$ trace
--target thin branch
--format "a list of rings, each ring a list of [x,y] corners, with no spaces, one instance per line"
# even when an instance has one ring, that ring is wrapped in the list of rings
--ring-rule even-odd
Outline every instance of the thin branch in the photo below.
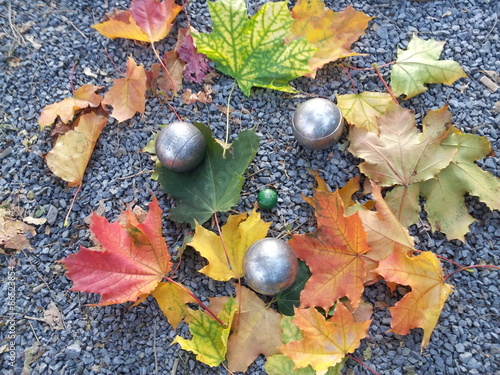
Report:
[[[232,94],[234,90],[236,81],[233,81],[233,83],[230,90],[228,98],[226,116],[226,134],[224,147],[223,154],[223,158],[225,158],[225,156],[228,144],[229,138],[229,129],[230,109],[230,103]]]
[[[69,221],[69,216],[71,212],[77,197],[77,196],[81,189],[82,185],[82,183],[81,182],[78,186],[78,188],[75,193],[70,206],[66,215],[64,222],[64,227],[67,227],[69,224],[68,219]]]

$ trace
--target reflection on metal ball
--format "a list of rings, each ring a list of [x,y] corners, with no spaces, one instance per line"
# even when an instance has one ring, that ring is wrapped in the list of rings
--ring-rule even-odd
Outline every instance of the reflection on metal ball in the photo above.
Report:
[[[294,252],[288,244],[281,240],[270,238],[264,238],[251,245],[246,254],[244,260],[245,280],[250,287],[257,292],[266,295],[274,295],[284,290],[294,283],[298,269],[298,261]]]
[[[185,122],[176,121],[164,127],[158,135],[155,145],[156,154],[161,163],[167,168],[177,172],[185,172],[193,169],[199,165],[204,158],[206,149],[205,139],[199,129],[192,124]]]
[[[343,129],[343,117],[341,111],[334,103],[329,100],[321,98],[314,98],[301,103],[297,108],[293,117],[293,133],[299,144],[307,148],[315,150],[322,150],[331,147],[341,136]]]

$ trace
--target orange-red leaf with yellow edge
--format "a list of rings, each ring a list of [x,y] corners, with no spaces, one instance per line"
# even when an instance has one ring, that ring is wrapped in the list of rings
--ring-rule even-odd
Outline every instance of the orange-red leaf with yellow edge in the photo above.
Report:
[[[140,223],[135,215],[128,209],[124,214],[125,224],[119,222],[109,223],[107,219],[94,213],[91,217],[91,229],[104,251],[95,251],[82,247],[78,253],[70,255],[61,261],[67,269],[67,276],[75,283],[71,291],[80,291],[99,294],[103,297],[97,305],[107,305],[135,301],[143,294],[147,294],[154,290],[162,279],[171,269],[170,257],[165,241],[162,235],[162,212],[155,197],[149,205],[149,211],[144,222]]]
[[[183,6],[177,5],[174,0],[165,0],[161,1],[157,0],[133,0],[129,11],[136,23],[148,37],[148,42],[156,42],[166,37],[170,31],[173,25],[173,22],[176,17],[183,8]]]
[[[300,296],[301,307],[318,306],[328,311],[338,298],[346,296],[350,299],[354,308],[358,306],[364,288],[363,283],[366,274],[364,254],[369,251],[366,234],[359,215],[356,213],[348,217],[344,217],[344,206],[338,192],[315,191],[313,199],[313,207],[315,207],[318,227],[314,233],[294,235],[288,243],[293,249],[298,257],[306,262],[312,274]]]
[[[290,34],[287,38],[287,42],[293,41],[303,37],[319,49],[309,61],[309,65],[314,72],[310,75],[314,78],[316,70],[328,63],[344,57],[359,55],[358,53],[350,51],[350,47],[358,38],[364,34],[369,22],[373,17],[368,16],[362,12],[357,11],[351,6],[349,6],[341,12],[335,12],[327,8],[322,0],[299,0],[292,10],[292,17],[296,20],[292,26]]]
[[[327,373],[329,367],[341,362],[346,354],[354,352],[360,344],[360,340],[368,336],[368,329],[371,323],[371,320],[360,322],[356,322],[353,316],[349,311],[342,303],[338,303],[336,307],[334,315],[330,320],[326,321],[324,316],[319,313],[315,308],[301,309],[295,309],[295,317],[293,321],[302,331],[304,338],[300,340],[291,342],[280,347],[281,352],[295,363],[294,369],[303,368],[309,365],[315,370],[317,375],[323,375]]]
[[[75,91],[73,97],[63,99],[62,101],[48,105],[43,109],[38,120],[40,128],[42,129],[46,126],[52,125],[59,116],[62,122],[66,124],[72,120],[77,110],[89,107],[98,107],[103,99],[102,97],[95,93],[95,92],[103,87],[86,84]]]
[[[94,25],[91,27],[95,29],[102,35],[111,39],[122,38],[135,40],[145,42],[149,42],[149,36],[139,27],[129,11],[120,10],[122,11],[113,12],[106,21]]]
[[[133,58],[129,57],[127,61],[127,69],[125,78],[116,79],[112,87],[106,94],[102,102],[103,105],[109,105],[113,106],[113,111],[111,115],[120,122],[130,119],[138,112],[144,115],[145,107],[146,77],[144,66],[136,64]]]
[[[45,158],[47,164],[50,170],[56,175],[68,183],[68,186],[76,186],[81,184],[86,168],[91,157],[97,141],[108,119],[106,116],[90,112],[78,117],[74,124],[74,128],[64,134],[59,136],[52,150],[48,152]]]
[[[424,252],[414,257],[409,257],[405,252],[395,251],[387,258],[381,261],[376,271],[388,281],[411,286],[412,291],[405,295],[394,307],[390,308],[392,318],[391,323],[391,331],[397,334],[406,335],[413,328],[422,328],[424,332],[422,343],[422,347],[427,347],[433,330],[436,325],[446,300],[453,290],[453,286],[445,283],[441,264],[436,255],[431,252]]]

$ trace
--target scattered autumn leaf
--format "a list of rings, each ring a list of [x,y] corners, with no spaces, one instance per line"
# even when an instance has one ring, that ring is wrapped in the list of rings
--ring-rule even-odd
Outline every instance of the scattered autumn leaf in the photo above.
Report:
[[[351,5],[339,13],[327,8],[322,0],[299,0],[292,10],[292,16],[295,21],[292,26],[290,32],[286,38],[286,43],[304,38],[318,49],[309,61],[309,65],[313,72],[308,75],[314,78],[317,70],[326,64],[337,60],[341,58],[352,56],[359,54],[350,50],[351,45],[364,34],[370,20],[375,17],[370,17],[362,12],[356,11]]]
[[[66,329],[63,318],[61,313],[54,302],[52,301],[51,301],[44,312],[44,317],[43,319],[45,323],[49,325],[52,329],[57,330],[59,330]]]
[[[271,309],[252,291],[242,286],[234,286],[238,293],[236,301],[238,302],[238,316],[234,320],[231,329],[233,333],[229,336],[227,357],[228,365],[228,369],[233,372],[245,372],[250,364],[261,354],[267,357],[279,353],[278,347],[283,344],[281,337],[281,315]]]
[[[369,251],[363,226],[358,214],[356,213],[348,217],[344,217],[344,206],[337,191],[332,193],[316,190],[313,199],[318,228],[313,233],[292,235],[292,239],[288,242],[299,258],[305,261],[312,274],[301,294],[301,307],[318,306],[328,311],[338,298],[346,296],[350,299],[355,309],[358,305],[364,288],[363,284],[366,273],[365,262],[362,255]]]
[[[366,160],[359,167],[361,171],[373,181],[382,186],[388,186],[397,185],[408,186],[415,182],[427,180],[434,177],[439,171],[447,166],[452,160],[456,150],[441,146],[441,142],[448,134],[448,125],[443,123],[436,123],[424,128],[422,132],[418,132],[413,111],[404,109],[395,104],[391,104],[385,115],[378,118],[379,134],[374,133],[362,128],[352,128],[349,135],[350,146],[348,150],[356,156]]]
[[[191,241],[187,244],[192,247],[208,260],[208,264],[199,271],[200,272],[218,281],[228,281],[233,278],[244,277],[243,261],[248,248],[255,242],[266,237],[268,231],[271,223],[267,223],[262,220],[259,213],[254,210],[250,215],[246,213],[234,215],[230,215],[226,223],[221,229],[224,245],[221,238],[213,232],[204,228],[200,224],[196,223],[195,233]],[[230,266],[226,257],[226,251],[230,262]]]
[[[229,298],[217,316],[220,320],[226,324],[226,327],[222,326],[217,321],[200,310],[194,311],[190,309],[189,330],[192,335],[192,339],[188,340],[176,335],[171,345],[178,343],[182,349],[190,351],[196,354],[196,359],[212,367],[218,366],[226,357],[228,338],[235,313],[237,310],[237,303],[233,298]]]
[[[76,186],[81,184],[87,166],[98,139],[108,119],[102,115],[91,112],[79,116],[73,125],[73,129],[58,137],[54,148],[45,155],[46,162],[50,170],[56,175],[68,183],[68,186]]]
[[[91,26],[104,36],[112,39],[119,38],[123,38],[152,43],[161,40],[167,36],[173,25],[174,19],[184,7],[175,4],[175,0],[165,0],[161,1],[155,0],[133,0],[131,4],[130,10],[124,11],[125,10],[114,11],[107,16],[107,20],[98,24]]]
[[[33,236],[37,234],[35,228],[18,220],[13,219],[9,211],[0,207],[0,254],[9,254],[8,250],[20,251],[25,249],[33,252],[33,249],[27,236]]]
[[[445,283],[441,264],[436,255],[431,252],[424,252],[414,257],[409,257],[405,252],[395,251],[387,258],[381,261],[376,271],[389,281],[404,285],[408,285],[413,289],[408,293],[394,307],[390,308],[392,318],[391,323],[391,331],[397,334],[406,335],[413,328],[422,328],[424,332],[422,347],[427,347],[433,330],[436,325],[447,298],[453,290],[453,286]]]
[[[346,121],[350,124],[358,127],[365,128],[369,131],[378,133],[377,117],[385,114],[389,106],[393,101],[392,97],[388,93],[370,92],[363,92],[359,94],[336,95],[339,107]]]
[[[180,286],[171,282],[160,282],[156,288],[150,293],[156,300],[160,308],[166,317],[171,326],[176,329],[181,320],[185,318],[188,313],[187,303],[196,303],[197,301]]]
[[[354,352],[360,344],[360,340],[368,336],[368,329],[372,321],[356,322],[347,308],[341,303],[337,303],[334,315],[328,322],[315,308],[301,309],[295,309],[296,314],[293,322],[302,331],[304,338],[297,341],[293,341],[283,345],[280,349],[282,353],[293,361],[295,365],[294,369],[310,366],[315,370],[318,375],[322,375],[326,374],[330,366],[340,363],[346,354]]]
[[[408,45],[407,50],[398,49],[397,59],[391,70],[391,89],[396,96],[405,94],[405,100],[424,92],[428,90],[423,84],[432,83],[442,83],[450,85],[458,79],[468,77],[457,62],[450,60],[439,60],[445,42],[439,42],[432,39],[428,40],[422,40],[415,33]]]
[[[71,291],[80,291],[99,294],[103,297],[97,305],[107,305],[121,303],[129,301],[135,302],[139,296],[152,292],[171,269],[170,257],[165,241],[162,235],[162,212],[155,197],[149,205],[149,212],[145,221],[140,224],[135,215],[129,210],[124,212],[124,225],[119,222],[109,223],[106,218],[92,213],[90,228],[102,247],[102,251],[91,250],[82,246],[77,254],[73,254],[60,261],[67,269],[66,275],[73,281],[74,285]]]
[[[184,93],[181,95],[181,99],[183,103],[189,105],[195,103],[193,102],[208,103],[212,103],[212,99],[211,94],[213,92],[211,88],[206,87],[204,91],[200,91],[197,93],[193,93],[190,89],[186,89]]]
[[[112,116],[120,122],[130,119],[138,112],[144,115],[145,107],[146,75],[143,65],[137,65],[132,57],[129,57],[127,61],[127,68],[125,78],[115,79],[113,85],[106,94],[102,102],[103,105],[111,105],[113,108]]]
[[[164,191],[172,196],[176,201],[176,207],[170,209],[170,218],[177,222],[187,222],[194,226],[194,222],[203,223],[209,219],[215,212],[226,212],[239,203],[241,189],[244,179],[243,174],[258,150],[259,144],[259,138],[253,130],[243,130],[233,142],[227,152],[224,158],[223,153],[223,147],[212,137],[211,130],[203,124],[195,123],[203,135],[206,143],[207,151],[205,158],[199,166],[190,172],[177,173],[162,167],[157,168],[159,175],[159,181]]]
[[[190,82],[203,83],[208,73],[213,72],[208,60],[204,54],[198,52],[194,44],[193,38],[188,28],[179,29],[178,35],[178,39],[175,50],[179,53],[179,56],[186,64],[184,71],[184,78]]]
[[[103,99],[102,97],[95,93],[95,92],[103,87],[86,84],[75,91],[73,97],[63,99],[61,102],[54,103],[47,106],[43,109],[38,120],[39,125],[41,129],[54,123],[58,116],[64,124],[66,124],[73,119],[77,110],[83,109],[89,107],[98,107]]]
[[[234,78],[245,95],[249,96],[252,86],[256,86],[289,92],[294,91],[288,83],[291,79],[299,77],[311,72],[308,63],[316,49],[304,39],[295,40],[284,46],[283,41],[288,33],[293,22],[286,1],[267,3],[249,20],[245,0],[219,0],[214,2],[208,2],[213,26],[213,34],[191,32],[199,52],[204,54],[214,62],[218,70]]]
[[[162,61],[169,72],[169,76],[159,62],[151,66],[151,71],[146,71],[146,86],[148,90],[160,95],[166,101],[170,100],[177,95],[178,91],[182,89],[182,79],[185,63],[180,59],[176,51],[169,51],[163,56]]]

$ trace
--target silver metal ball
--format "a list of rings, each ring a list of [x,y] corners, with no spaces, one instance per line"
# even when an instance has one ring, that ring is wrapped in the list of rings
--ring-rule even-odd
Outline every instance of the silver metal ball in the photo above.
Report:
[[[329,100],[321,98],[314,98],[301,103],[297,108],[293,117],[293,133],[299,144],[307,148],[315,150],[322,150],[331,147],[341,136],[343,129],[343,117],[341,111],[334,103]]]
[[[206,149],[205,139],[199,129],[192,124],[185,122],[176,121],[164,127],[158,135],[155,145],[156,154],[161,163],[167,168],[176,172],[185,172],[193,169],[199,165],[204,158]]]
[[[252,289],[261,294],[268,295],[274,295],[284,290],[294,283],[298,269],[298,261],[294,252],[288,244],[281,240],[270,238],[264,238],[252,244],[245,255],[244,262],[245,279],[247,283]]]

